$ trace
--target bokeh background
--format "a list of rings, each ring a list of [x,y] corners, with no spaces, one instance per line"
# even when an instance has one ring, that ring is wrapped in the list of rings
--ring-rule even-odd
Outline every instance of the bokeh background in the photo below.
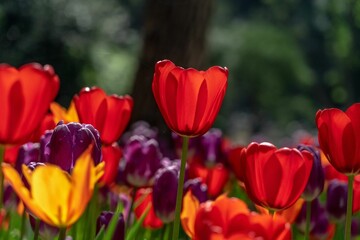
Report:
[[[0,62],[18,66],[30,62],[53,65],[61,80],[61,88],[57,101],[67,108],[73,96],[83,87],[96,85],[102,87],[110,94],[128,94],[134,97],[135,103],[132,121],[145,120],[159,127],[163,132],[167,131],[155,105],[150,88],[155,61],[167,58],[181,66],[205,69],[213,65],[227,66],[229,70],[229,88],[220,114],[214,126],[221,128],[233,141],[244,144],[254,139],[266,140],[282,145],[299,133],[306,132],[316,134],[314,119],[318,108],[338,107],[344,110],[351,104],[360,100],[360,13],[360,0],[195,0],[6,0],[0,2]]]

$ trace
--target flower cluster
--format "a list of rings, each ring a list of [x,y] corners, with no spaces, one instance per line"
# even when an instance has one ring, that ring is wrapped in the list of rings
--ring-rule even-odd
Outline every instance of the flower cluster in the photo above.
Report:
[[[228,82],[228,70],[216,65],[202,72],[192,68],[186,69],[177,66],[169,60],[162,60],[155,65],[152,89],[156,103],[166,123],[173,133],[166,141],[156,128],[143,121],[129,125],[134,100],[129,96],[108,95],[100,87],[83,88],[72,100],[68,110],[54,101],[59,88],[59,78],[51,66],[31,63],[17,69],[8,65],[0,65],[0,106],[2,113],[0,120],[0,161],[2,165],[0,176],[0,238],[8,238],[16,230],[18,239],[53,239],[57,236],[61,240],[68,236],[74,239],[190,239],[199,240],[222,239],[228,240],[243,239],[273,239],[282,240],[302,238],[311,239],[349,239],[360,234],[358,214],[360,210],[360,103],[353,104],[344,112],[335,108],[319,110],[315,117],[319,141],[298,142],[295,146],[278,147],[268,142],[254,142],[241,146],[232,143],[220,129],[212,128],[226,93]]]

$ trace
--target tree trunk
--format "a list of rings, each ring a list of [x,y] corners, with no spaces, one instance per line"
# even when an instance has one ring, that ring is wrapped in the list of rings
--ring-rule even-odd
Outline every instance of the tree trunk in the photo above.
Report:
[[[153,96],[151,87],[154,71],[155,63],[160,60],[167,59],[172,60],[177,66],[188,67],[201,68],[203,63],[206,43],[206,35],[210,20],[212,9],[213,0],[146,0],[144,31],[144,40],[138,68],[135,78],[132,93],[134,100],[134,107],[132,117],[132,122],[139,120],[147,120],[152,126],[157,126],[162,133],[167,132],[165,124],[156,104]]]

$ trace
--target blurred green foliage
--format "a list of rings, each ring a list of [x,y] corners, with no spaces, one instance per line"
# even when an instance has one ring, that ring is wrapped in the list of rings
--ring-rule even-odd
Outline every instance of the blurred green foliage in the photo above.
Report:
[[[122,4],[115,0],[98,1],[94,0],[13,0],[0,2],[0,61],[16,66],[20,66],[25,63],[34,62],[53,65],[61,80],[61,87],[59,96],[57,100],[64,105],[68,105],[73,95],[83,87],[88,86],[98,85],[104,88],[110,93],[117,93],[122,94],[131,90],[131,82],[135,68],[139,38],[139,32],[135,26],[140,24],[137,20],[133,21],[130,9],[141,9],[140,3],[135,1]]]
[[[218,10],[214,19],[214,26],[210,36],[211,64],[220,64],[230,67],[230,85],[221,124],[227,124],[230,114],[240,111],[249,115],[249,121],[239,121],[247,126],[238,128],[250,131],[250,135],[260,133],[269,133],[275,129],[286,135],[299,128],[311,129],[315,128],[314,120],[316,112],[319,108],[337,107],[344,109],[351,104],[360,100],[360,82],[357,78],[360,70],[360,30],[360,1],[317,0],[291,0],[287,1],[273,0],[247,0],[239,1],[218,1]],[[232,133],[232,125],[239,120],[235,115],[228,132]]]
[[[215,5],[211,29],[208,35],[208,54],[206,66],[215,65],[227,66],[230,70],[228,92],[217,124],[231,133],[236,123],[245,125],[239,129],[246,129],[250,135],[268,131],[268,128],[277,129],[287,135],[297,127],[314,128],[314,119],[317,108],[338,107],[344,109],[352,103],[360,100],[360,83],[357,79],[360,72],[360,0],[291,0],[287,1],[275,0],[217,0]],[[85,86],[99,85],[110,93],[130,93],[132,81],[136,70],[141,43],[141,34],[144,0],[75,0],[13,0],[0,2],[0,61],[17,66],[33,61],[52,64],[62,80],[61,89],[58,101],[66,106],[73,95]],[[239,112],[246,115],[246,122],[238,118]]]

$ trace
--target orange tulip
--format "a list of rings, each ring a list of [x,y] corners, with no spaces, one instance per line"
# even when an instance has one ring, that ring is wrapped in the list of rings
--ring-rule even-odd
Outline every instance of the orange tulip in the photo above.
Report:
[[[330,163],[334,166],[336,170],[344,174],[358,174],[360,170],[360,103],[356,103],[351,106],[344,112],[338,109],[332,108],[331,109],[319,110],[316,115],[316,122],[318,130],[318,138],[321,149],[327,157]]]
[[[127,95],[125,96],[119,96],[115,95],[107,96],[105,92],[99,88],[95,87],[93,88],[85,88],[80,91],[79,95],[74,96],[73,100],[81,123],[85,123],[93,125],[100,133],[101,139],[104,145],[109,145],[118,140],[120,136],[123,132],[129,121],[133,105],[133,101],[131,97]]]
[[[176,66],[169,60],[158,61],[155,67],[155,71],[152,86],[153,93],[158,106],[164,118],[166,123],[171,130],[182,136],[194,137],[203,134],[209,130],[213,123],[220,109],[226,91],[227,85],[228,69],[216,66],[212,67],[205,71],[198,71],[192,68],[186,69]]]
[[[306,151],[301,152],[296,149],[283,148],[278,149],[273,145],[269,143],[262,143],[260,144],[255,142],[250,144],[247,148],[243,149],[241,154],[240,163],[242,167],[242,174],[246,190],[249,196],[254,203],[263,207],[273,210],[280,210],[285,209],[293,205],[303,192],[309,178],[313,161],[312,155]]]
[[[0,65],[0,107],[2,114],[0,118],[0,144],[21,144],[27,142],[44,117],[48,109],[50,104],[54,99],[59,89],[59,79],[50,65],[42,66],[36,63],[32,63],[24,65],[18,69],[4,64]]]
[[[227,196],[223,195],[219,197],[213,202],[209,201],[199,205],[195,198],[191,197],[191,192],[188,192],[184,199],[184,205],[182,215],[182,224],[185,231],[193,240],[210,240],[219,239],[226,240],[249,239],[286,240],[291,239],[290,225],[281,216],[277,216],[273,219],[270,215],[261,215],[250,211],[242,200],[234,198],[228,198]]]
[[[45,166],[38,166],[32,172],[23,164],[23,173],[29,186],[25,186],[18,172],[12,167],[6,164],[1,166],[6,180],[10,183],[17,194],[31,213],[48,224],[61,228],[68,227],[75,223],[85,210],[88,203],[92,196],[95,184],[103,173],[103,164],[101,163],[95,167],[91,158],[90,149],[88,149],[77,160],[71,176],[66,172],[57,166],[49,164]]]

